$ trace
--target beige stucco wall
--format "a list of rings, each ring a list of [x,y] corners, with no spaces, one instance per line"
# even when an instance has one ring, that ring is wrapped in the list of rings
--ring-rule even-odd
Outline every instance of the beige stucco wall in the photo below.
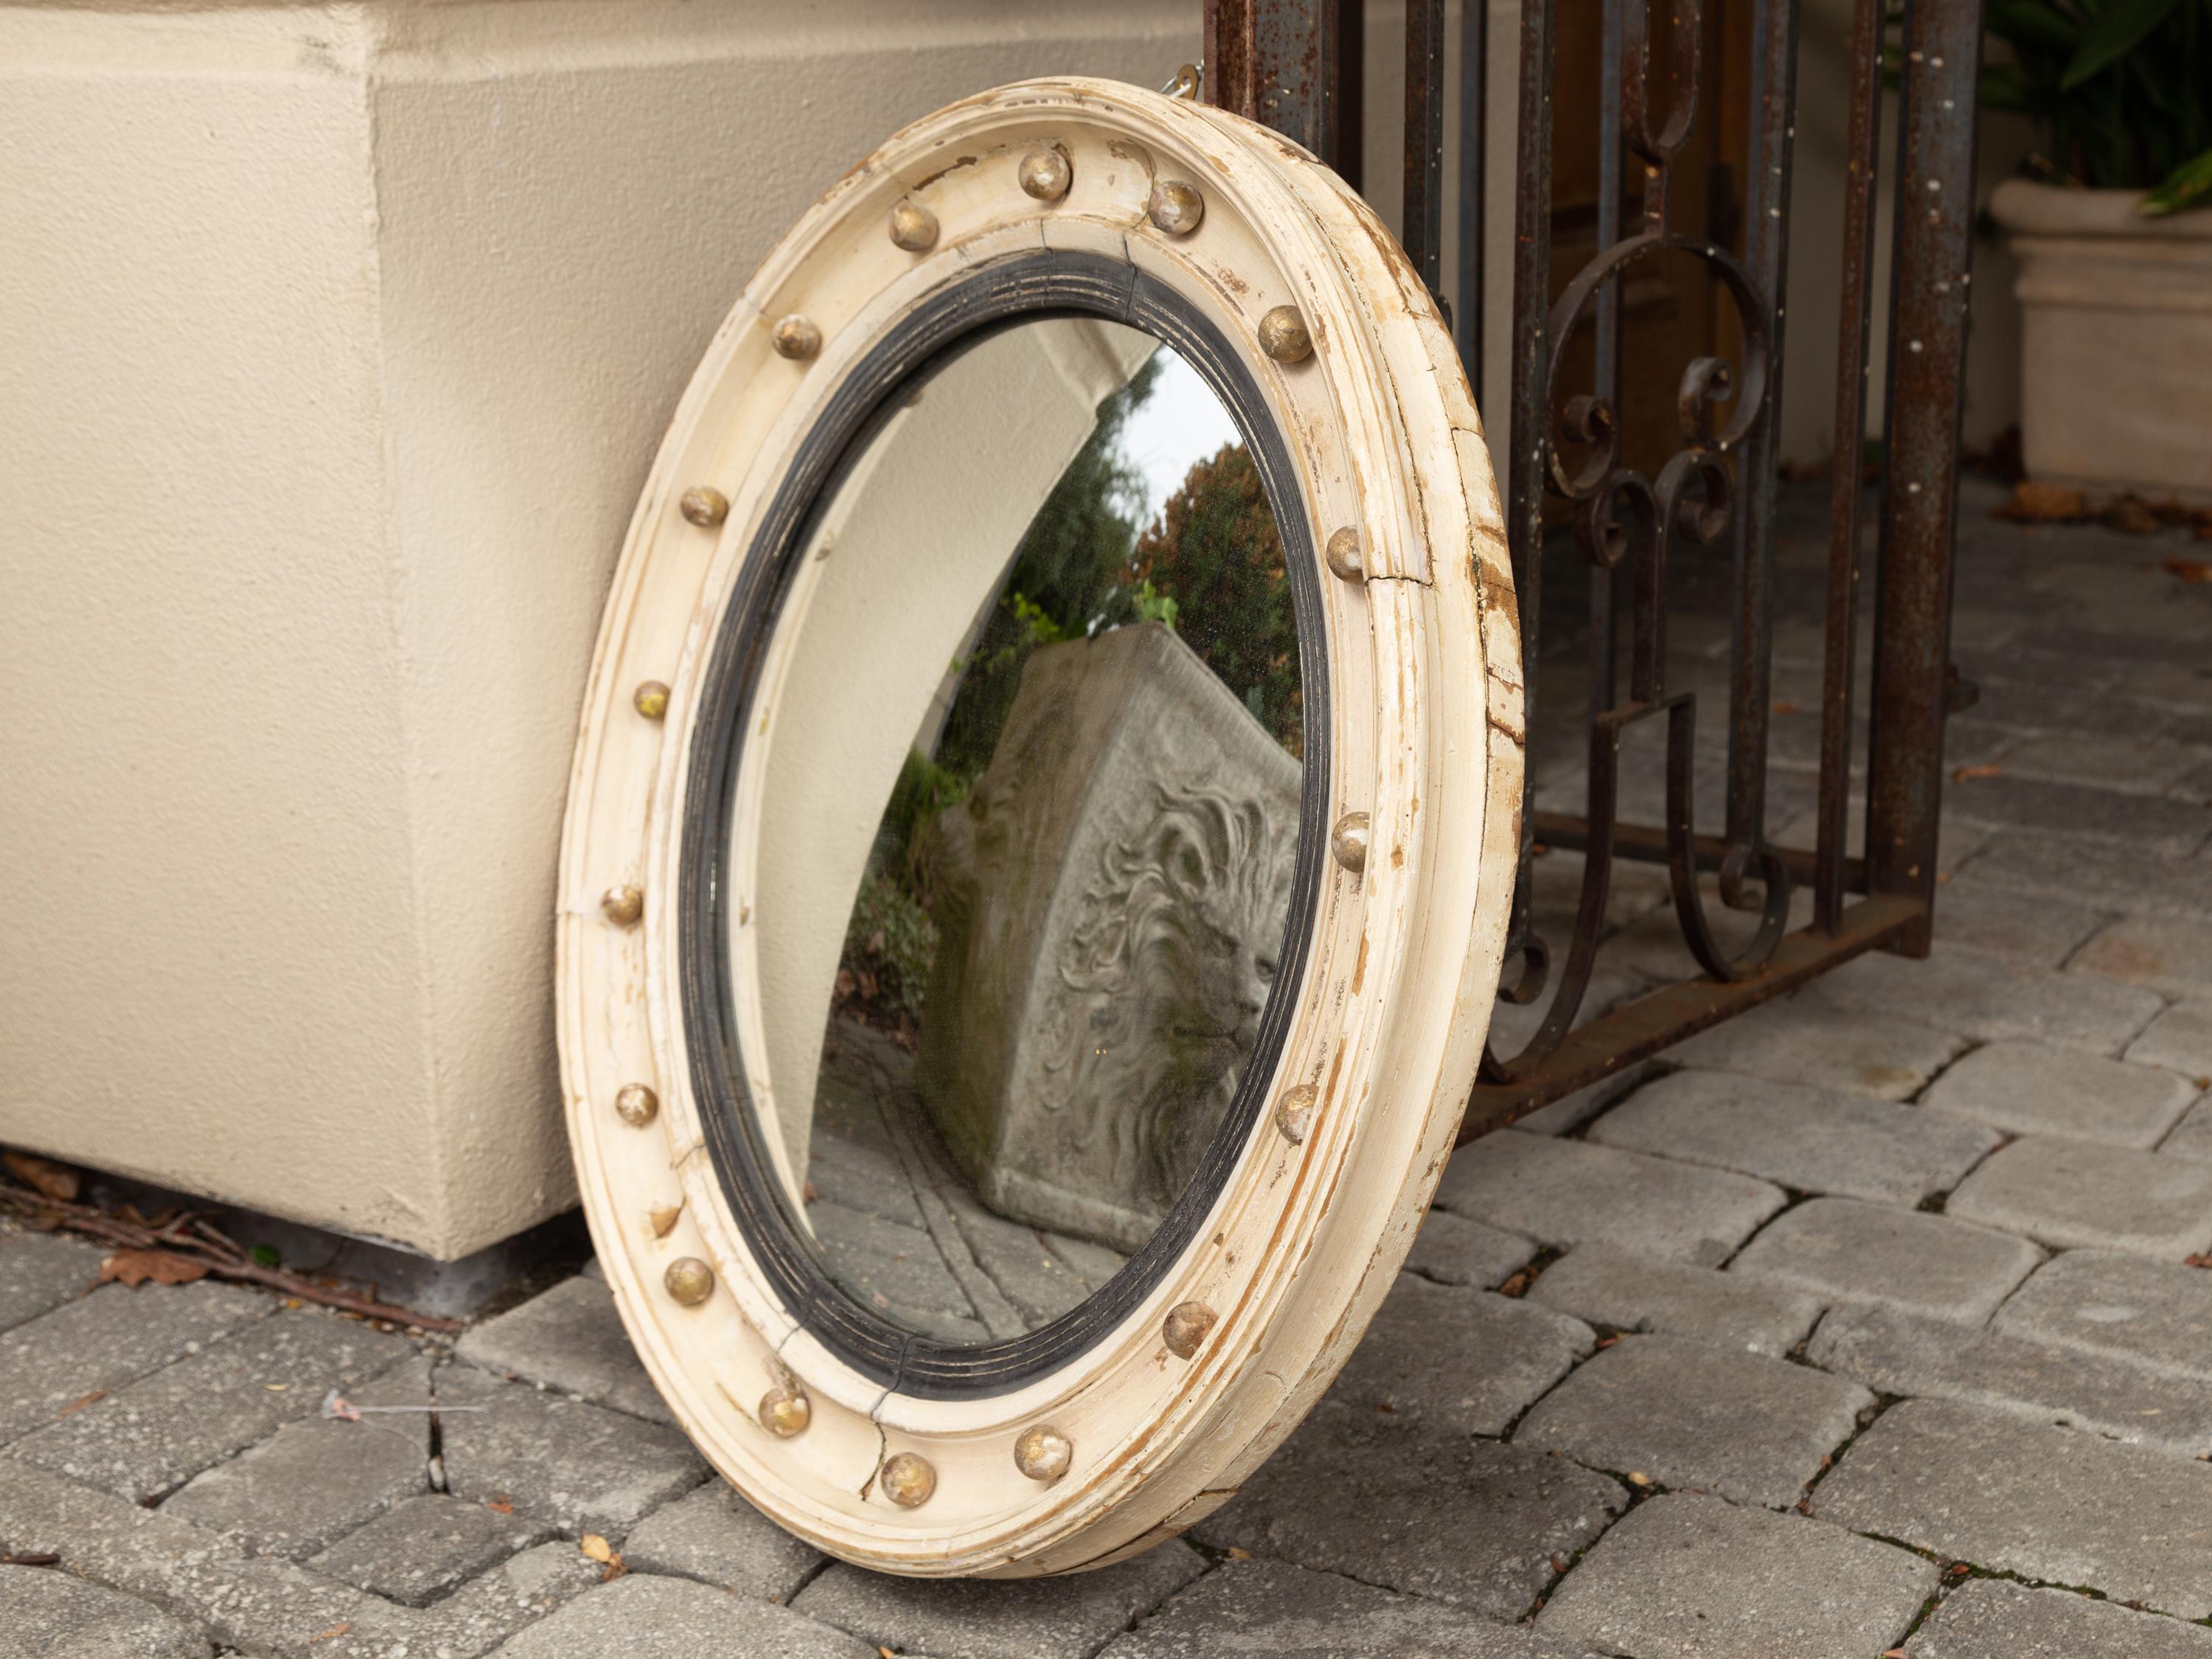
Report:
[[[616,549],[656,441],[694,361],[753,264],[803,205],[897,124],[990,83],[1066,70],[1157,82],[1196,52],[1198,7],[1186,0],[1087,9],[1021,0],[890,7],[859,0],[470,0],[455,4],[0,8],[0,1140],[455,1257],[572,1202],[553,1058],[550,984],[553,865],[580,683]]]

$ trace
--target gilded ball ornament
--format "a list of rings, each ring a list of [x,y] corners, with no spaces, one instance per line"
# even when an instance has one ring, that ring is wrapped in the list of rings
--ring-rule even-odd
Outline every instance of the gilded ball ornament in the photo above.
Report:
[[[664,719],[667,712],[671,689],[664,683],[650,680],[640,684],[635,689],[632,704],[638,714],[647,720],[657,720]]]
[[[778,355],[787,359],[803,362],[812,358],[819,352],[822,343],[820,330],[813,322],[803,315],[793,313],[783,317],[775,324],[771,335],[773,347]]]
[[[601,897],[600,904],[603,914],[611,923],[625,927],[635,924],[641,917],[644,900],[642,891],[635,886],[623,885],[609,889]]]
[[[1018,174],[1021,188],[1030,198],[1044,202],[1057,201],[1066,195],[1072,182],[1072,166],[1066,155],[1056,148],[1046,147],[1029,151],[1019,165]]]
[[[1073,1443],[1063,1434],[1049,1425],[1039,1425],[1027,1429],[1016,1439],[1013,1459],[1019,1472],[1027,1479],[1049,1485],[1065,1474],[1072,1463]]]
[[[758,1407],[758,1419],[764,1429],[779,1438],[792,1438],[805,1431],[811,1422],[811,1400],[795,1382],[786,1381],[770,1388],[763,1395]]]
[[[679,499],[679,512],[687,522],[702,528],[711,528],[720,526],[727,516],[730,503],[723,493],[711,487],[702,486],[687,489]]]
[[[1183,180],[1168,179],[1156,184],[1147,201],[1147,216],[1155,228],[1170,235],[1188,235],[1198,228],[1206,213],[1204,198],[1196,186]]]
[[[1286,365],[1301,362],[1312,354],[1313,342],[1307,322],[1297,307],[1284,305],[1271,308],[1261,318],[1256,335],[1261,349],[1270,359]]]
[[[1163,1339],[1169,1350],[1180,1358],[1189,1359],[1194,1355],[1216,1322],[1217,1315],[1207,1304],[1195,1301],[1186,1301],[1170,1310],[1163,1322]]]
[[[1331,851],[1339,864],[1348,872],[1357,874],[1364,871],[1369,854],[1370,830],[1368,813],[1354,811],[1344,814],[1333,828],[1330,838]]]
[[[880,1467],[879,1478],[885,1496],[902,1507],[916,1508],[927,1503],[934,1492],[937,1478],[933,1467],[925,1459],[910,1452],[900,1452],[886,1459]]]
[[[633,1127],[644,1127],[650,1124],[657,1115],[659,1104],[656,1091],[648,1085],[640,1083],[631,1083],[623,1086],[616,1094],[614,1104],[615,1111],[622,1121]]]
[[[681,1306],[694,1307],[704,1303],[714,1292],[715,1279],[714,1270],[704,1261],[694,1257],[682,1257],[670,1263],[664,1274],[664,1285],[671,1299]]]
[[[1336,530],[1329,537],[1325,548],[1326,561],[1331,572],[1340,579],[1348,581],[1364,581],[1366,573],[1364,551],[1357,529],[1347,526]]]
[[[1279,1132],[1293,1145],[1304,1144],[1317,1109],[1319,1095],[1316,1088],[1310,1085],[1300,1085],[1285,1091],[1277,1103],[1274,1117]]]
[[[895,246],[911,252],[926,252],[935,246],[940,231],[937,217],[931,210],[910,201],[902,201],[892,210],[890,220],[890,236]]]

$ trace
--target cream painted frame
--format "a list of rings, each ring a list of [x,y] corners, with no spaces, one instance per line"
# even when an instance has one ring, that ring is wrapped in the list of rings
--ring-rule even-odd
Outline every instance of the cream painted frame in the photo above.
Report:
[[[908,1575],[1028,1576],[1102,1566],[1174,1534],[1224,1503],[1319,1398],[1385,1294],[1443,1165],[1476,1068],[1500,965],[1517,842],[1523,746],[1518,631],[1497,495],[1474,402],[1431,299],[1378,221],[1336,177],[1279,137],[1217,110],[1109,82],[1060,79],[1014,85],[955,105],[906,129],[831,189],[770,254],[720,331],[680,405],[633,520],[605,618],[586,697],[564,833],[556,927],[563,1090],[586,1210],[624,1324],[677,1419],[719,1470],[783,1527],[847,1561]],[[887,1395],[800,1328],[769,1290],[728,1212],[704,1144],[679,1006],[675,874],[699,678],[763,508],[842,376],[902,315],[983,261],[1045,245],[1126,259],[1192,303],[1243,353],[1287,441],[1316,549],[1348,528],[1358,553],[1322,576],[1333,717],[1328,820],[1365,815],[1366,854],[1329,861],[1292,1020],[1269,1098],[1310,1086],[1316,1109],[1297,1142],[1263,1116],[1194,1244],[1130,1316],[1064,1368],[1005,1394],[948,1401]],[[1068,1470],[1047,1484],[1016,1468],[1015,1439],[1043,1425],[1073,1443]],[[1156,182],[1194,184],[1206,207],[1194,231],[1164,232],[1146,215]],[[1279,362],[1257,344],[1262,317],[1288,305],[1308,324],[1311,353]],[[928,1462],[935,1489],[918,1507],[890,1502],[879,1471],[901,1453]],[[1073,167],[1066,194],[1039,201],[1017,177],[1024,156],[1052,148]],[[1188,1360],[1162,1339],[1168,1310],[1195,1301],[1218,1317]],[[779,1386],[804,1391],[806,1425],[786,1438],[762,1426],[760,1401]],[[891,240],[894,208],[927,209],[938,234],[921,252]],[[779,356],[775,325],[799,314],[819,333],[811,355]],[[727,500],[726,516],[702,526],[680,503],[700,488]],[[665,714],[641,714],[634,694],[647,681],[667,685]],[[617,1112],[617,1095],[642,1084],[658,1109]],[[761,808],[739,786],[740,887],[743,827]]]

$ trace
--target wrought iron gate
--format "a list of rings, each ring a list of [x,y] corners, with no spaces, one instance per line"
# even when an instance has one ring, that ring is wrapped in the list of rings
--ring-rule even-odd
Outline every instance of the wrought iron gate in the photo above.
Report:
[[[1502,480],[1527,653],[1534,659],[1541,611],[1546,497],[1564,507],[1590,579],[1587,796],[1581,813],[1544,809],[1529,781],[1504,1002],[1528,1004],[1558,981],[1549,1013],[1517,1053],[1486,1052],[1462,1142],[1589,1085],[1875,947],[1922,957],[1930,948],[1944,720],[1959,691],[1948,669],[1952,559],[1968,293],[1980,0],[1908,0],[1888,45],[1898,90],[1884,454],[1877,507],[1864,502],[1857,434],[1866,422],[1886,27],[1884,0],[1855,0],[1839,329],[1814,845],[1771,846],[1766,813],[1774,537],[1799,0],[1753,0],[1749,139],[1740,247],[1684,227],[1670,200],[1671,172],[1696,113],[1704,0],[1669,0],[1663,82],[1654,80],[1651,0],[1585,0],[1602,8],[1598,252],[1549,303],[1556,21],[1565,0],[1521,0],[1508,465]],[[1472,380],[1480,388],[1484,130],[1490,0],[1465,0],[1457,133],[1446,142],[1444,0],[1407,0],[1402,244],[1433,291],[1441,289],[1445,169],[1459,184],[1455,332]],[[1270,125],[1331,162],[1358,144],[1363,0],[1208,0],[1204,95]],[[1702,261],[1732,298],[1742,340],[1737,362],[1700,355],[1680,374],[1678,449],[1647,472],[1621,463],[1621,277],[1660,254]],[[1696,696],[1668,686],[1668,562],[1680,550],[1725,547],[1734,554],[1725,826],[1700,836],[1691,809]],[[1703,973],[1576,1024],[1597,957],[1615,859],[1665,863],[1680,931]],[[1863,858],[1847,856],[1854,745],[1853,684],[1865,519],[1876,526]],[[1622,737],[1646,720],[1662,728],[1667,752],[1663,822],[1621,823],[1618,805]],[[1542,938],[1530,910],[1532,857],[1540,844],[1584,854],[1579,907],[1564,942]],[[1699,874],[1715,874],[1721,903],[1759,918],[1749,944],[1731,955],[1715,939]],[[1567,344],[1586,325],[1595,337],[1591,383],[1571,383]],[[1793,887],[1813,893],[1810,924],[1785,931]],[[1640,213],[1626,220],[1625,169],[1640,170]]]

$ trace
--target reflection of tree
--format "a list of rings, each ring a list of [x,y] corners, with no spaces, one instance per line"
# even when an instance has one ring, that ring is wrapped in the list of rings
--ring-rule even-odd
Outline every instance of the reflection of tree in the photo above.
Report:
[[[911,1047],[936,941],[919,849],[929,823],[965,796],[990,761],[1030,653],[1038,647],[1144,619],[1173,626],[1292,756],[1301,754],[1302,704],[1295,630],[1279,536],[1255,468],[1242,445],[1231,445],[1194,467],[1155,522],[1139,535],[1144,477],[1122,453],[1123,434],[1151,394],[1162,362],[1157,355],[1099,406],[1097,426],[1042,505],[1016,550],[998,600],[971,647],[933,757],[911,752],[884,817],[841,958],[837,997],[840,1011],[882,1027]]]
[[[1132,581],[1147,581],[1178,603],[1179,629],[1188,644],[1291,754],[1302,753],[1302,700],[1296,629],[1279,534],[1255,465],[1243,445],[1231,445],[1197,465],[1133,547],[1128,574]]]

